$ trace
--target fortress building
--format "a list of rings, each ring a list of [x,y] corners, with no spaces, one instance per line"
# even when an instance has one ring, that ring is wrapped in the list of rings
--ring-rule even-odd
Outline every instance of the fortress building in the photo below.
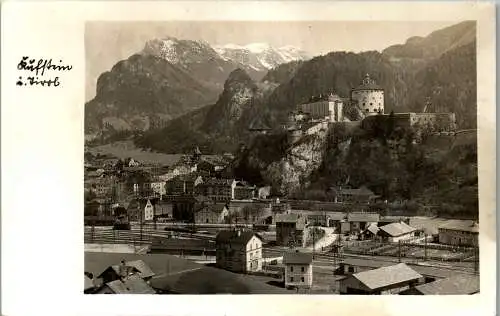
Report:
[[[332,93],[324,96],[320,95],[319,97],[312,97],[308,103],[301,104],[298,106],[298,110],[297,114],[306,115],[312,120],[318,120],[332,122],[341,122],[343,119],[343,100],[337,95]]]
[[[358,87],[351,90],[351,102],[357,105],[357,106],[363,113],[365,117],[370,115],[383,114],[384,112],[384,89],[377,85],[374,80],[370,78],[369,74],[366,75],[362,82]]]

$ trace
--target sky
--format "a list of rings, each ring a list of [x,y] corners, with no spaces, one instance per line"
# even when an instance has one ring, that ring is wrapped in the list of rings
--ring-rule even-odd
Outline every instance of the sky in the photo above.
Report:
[[[267,43],[275,47],[293,45],[306,51],[313,56],[325,54],[332,51],[349,51],[356,52],[374,50],[381,51],[391,45],[404,43],[411,36],[426,36],[434,31],[458,23],[447,21],[406,22],[328,21],[280,21],[276,22],[270,21],[249,22],[245,21],[182,21],[158,22],[107,22],[87,22],[85,32],[86,76],[86,101],[95,96],[95,84],[100,74],[111,69],[119,61],[125,59],[143,49],[145,42],[151,39],[169,36],[180,39],[203,40],[212,45],[236,44],[243,45],[254,43]]]

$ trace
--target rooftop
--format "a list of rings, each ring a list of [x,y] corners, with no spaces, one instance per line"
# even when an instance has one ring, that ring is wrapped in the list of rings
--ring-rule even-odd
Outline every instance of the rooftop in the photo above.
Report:
[[[173,256],[164,254],[144,254],[118,253],[85,252],[84,257],[84,268],[86,272],[90,272],[94,275],[99,275],[109,267],[120,263],[121,260],[130,261],[141,260],[147,264],[154,273],[158,275],[168,271],[172,273],[199,267],[202,265]]]
[[[222,186],[230,186],[236,180],[232,179],[224,179],[210,178],[206,180],[202,185],[211,186],[209,185]]]
[[[234,273],[225,270],[204,266],[200,267],[202,268],[188,270],[182,273],[167,275],[157,278],[152,279],[151,284],[153,288],[177,294],[285,294],[289,293],[287,290],[267,284],[253,276]]]
[[[253,236],[255,236],[261,239],[261,237],[251,231],[240,231],[224,230],[226,231],[221,231],[217,234],[216,239],[216,243],[228,243],[243,244],[247,244]]]
[[[143,279],[137,276],[131,276],[123,280],[117,280],[110,282],[106,284],[115,294],[154,294],[156,293],[153,288],[148,285]]]
[[[356,212],[352,212],[347,215],[347,218],[348,222],[378,222],[381,216],[377,213],[370,213]]]
[[[362,82],[358,87],[353,89],[354,90],[383,90],[383,88],[377,85],[373,79],[371,79],[369,74],[366,74]]]
[[[479,226],[477,222],[470,220],[450,220],[439,226],[439,229],[444,229],[461,231],[465,231],[479,233]]]
[[[283,257],[283,263],[286,264],[311,264],[313,260],[313,258],[312,253],[296,252],[286,252]]]
[[[448,278],[439,280],[421,285],[417,286],[416,289],[421,293],[425,295],[468,295],[478,293],[480,289],[480,281],[478,275],[456,275]]]
[[[416,228],[414,228],[410,226],[403,222],[397,222],[395,223],[391,223],[380,227],[380,230],[384,232],[393,237],[395,237],[407,234],[416,231]]]
[[[391,285],[409,281],[416,280],[422,278],[422,276],[404,263],[400,263],[395,265],[383,267],[377,269],[366,271],[361,272],[351,275],[369,288],[373,290],[385,287]]]

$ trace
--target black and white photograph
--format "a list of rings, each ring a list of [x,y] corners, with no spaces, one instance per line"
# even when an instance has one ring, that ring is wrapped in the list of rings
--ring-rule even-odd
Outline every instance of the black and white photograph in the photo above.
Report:
[[[306,294],[361,295],[470,295],[479,294],[479,233],[476,21],[91,21],[85,22],[84,193],[84,294]]]

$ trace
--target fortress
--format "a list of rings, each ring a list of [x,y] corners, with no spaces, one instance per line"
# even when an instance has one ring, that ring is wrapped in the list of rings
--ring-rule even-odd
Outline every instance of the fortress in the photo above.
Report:
[[[359,114],[363,128],[370,128],[377,124],[383,124],[392,120],[397,127],[407,128],[411,127],[421,131],[425,129],[432,132],[451,132],[456,130],[456,119],[454,113],[430,113],[426,112],[418,113],[414,112],[385,114],[385,102],[384,89],[378,85],[367,73],[358,87],[351,89],[349,98],[343,98],[334,93],[312,97],[306,102],[298,105],[296,110],[289,113],[288,120],[284,127],[288,132],[293,143],[303,136],[313,134],[328,127],[328,125],[343,122],[349,122],[349,120],[344,114],[345,109],[348,105],[352,109],[354,108]],[[426,104],[424,111],[428,108],[428,104]]]

